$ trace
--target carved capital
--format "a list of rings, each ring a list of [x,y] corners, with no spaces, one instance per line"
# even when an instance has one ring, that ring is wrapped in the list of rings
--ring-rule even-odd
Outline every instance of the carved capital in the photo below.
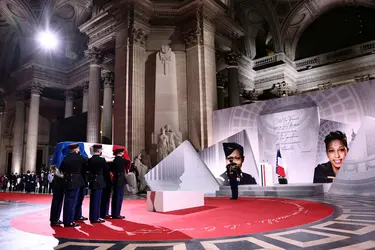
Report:
[[[66,90],[64,94],[65,94],[65,99],[66,101],[70,101],[74,100],[74,92],[71,90]]]
[[[84,82],[80,87],[82,89],[83,93],[83,94],[87,94],[88,93],[88,89],[89,83],[88,82]]]
[[[220,88],[225,88],[226,84],[227,86],[228,80],[228,75],[227,70],[224,70],[217,72],[216,76],[217,82],[217,87]]]
[[[183,33],[183,36],[185,44],[187,47],[194,46],[198,45],[203,43],[203,37],[202,37],[200,29],[196,28],[197,29],[189,29],[187,32]]]
[[[277,83],[273,85],[273,89],[277,91],[278,96],[282,97],[289,96],[292,92],[290,87],[289,84],[284,81],[283,82]]]
[[[331,82],[325,82],[317,85],[319,90],[325,90],[331,88],[333,86]]]
[[[242,94],[241,94],[243,98],[250,101],[254,101],[258,100],[258,96],[260,95],[259,91],[255,89],[249,90],[244,89],[243,91],[242,89]]]
[[[103,63],[104,58],[104,54],[102,50],[96,47],[93,47],[85,51],[85,55],[86,55],[90,62],[90,64],[95,64],[99,65]]]
[[[104,88],[112,88],[114,84],[114,74],[115,73],[107,71],[109,72],[105,72],[102,76],[104,83]]]
[[[131,33],[132,35],[131,43],[134,45],[137,45],[142,47],[145,48],[147,44],[147,41],[148,35],[143,29],[139,28],[133,28]]]
[[[238,66],[239,60],[242,56],[243,55],[239,52],[234,50],[233,50],[226,52],[224,55],[225,63],[229,66]]]
[[[43,86],[38,82],[33,82],[30,87],[30,91],[33,96],[33,94],[36,95],[41,95],[43,91],[44,87],[45,86]]]

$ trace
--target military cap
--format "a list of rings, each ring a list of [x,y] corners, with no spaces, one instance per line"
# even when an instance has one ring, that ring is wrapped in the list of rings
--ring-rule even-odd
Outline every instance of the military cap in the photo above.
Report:
[[[239,145],[241,144],[233,143],[223,143],[223,147],[226,158],[227,157],[232,154],[234,150],[239,150],[241,155],[243,156],[244,151],[243,146]]]
[[[113,154],[117,154],[121,152],[124,152],[124,149],[122,148],[118,148],[113,150]]]
[[[94,144],[96,145],[93,145],[93,149],[94,151],[97,150],[101,150],[102,149],[102,145],[98,144]]]

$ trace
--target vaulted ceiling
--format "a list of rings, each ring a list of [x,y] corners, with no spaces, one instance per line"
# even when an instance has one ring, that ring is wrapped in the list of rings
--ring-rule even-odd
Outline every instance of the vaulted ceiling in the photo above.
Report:
[[[36,35],[38,31],[48,28],[57,31],[59,36],[64,40],[64,46],[57,54],[61,57],[73,59],[78,56],[74,54],[80,45],[79,41],[82,40],[82,35],[78,31],[77,27],[86,21],[89,17],[91,13],[92,0],[1,0],[0,3],[0,66],[0,85],[9,77],[9,73],[24,59],[29,56],[38,49],[36,41]]]

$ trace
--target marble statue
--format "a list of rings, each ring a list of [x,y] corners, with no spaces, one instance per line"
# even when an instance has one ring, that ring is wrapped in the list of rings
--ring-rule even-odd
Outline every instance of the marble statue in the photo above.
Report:
[[[165,125],[164,129],[165,131],[165,133],[168,139],[168,154],[175,150],[181,143],[179,136],[177,136],[177,134],[172,131],[170,125]]]
[[[157,158],[158,162],[162,161],[168,154],[168,138],[166,134],[165,128],[164,127],[160,129],[160,133],[161,132],[158,136],[157,145]]]
[[[147,150],[145,149],[144,149],[141,151],[142,163],[147,166],[148,169],[151,169],[152,167],[151,157],[150,156]]]
[[[145,177],[146,173],[147,175],[148,170],[147,166],[142,163],[142,154],[140,154],[135,158],[134,163],[134,164],[138,171],[139,175],[140,186],[139,187],[139,191],[144,191],[147,186],[146,180]]]

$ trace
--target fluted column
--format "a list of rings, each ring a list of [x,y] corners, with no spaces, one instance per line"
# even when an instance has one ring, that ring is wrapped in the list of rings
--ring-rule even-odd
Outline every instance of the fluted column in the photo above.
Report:
[[[103,100],[102,121],[102,143],[107,144],[112,144],[112,117],[113,95],[113,85],[114,77],[112,72],[106,72],[104,75],[104,87]]]
[[[88,56],[90,60],[89,84],[88,95],[87,133],[86,142],[96,143],[100,142],[100,92],[101,84],[100,86],[101,74],[101,64],[103,61],[103,55],[101,50],[95,47],[93,47],[84,53]]]
[[[3,127],[4,117],[5,107],[5,103],[2,96],[3,92],[1,88],[0,91],[0,161],[3,162],[3,152],[4,154],[3,146],[4,142],[3,137]],[[2,169],[2,165],[4,166],[6,166],[0,163],[0,174],[6,174],[6,169]]]
[[[213,141],[213,132],[212,134],[213,123],[212,116],[217,107],[216,57],[215,52],[215,28],[213,19],[211,19],[209,10],[198,8],[196,12],[196,20],[190,21],[186,20],[186,31],[184,35],[186,46],[187,74],[188,110],[189,140],[198,151],[212,145]]]
[[[38,136],[39,111],[40,101],[40,96],[43,90],[42,86],[38,83],[33,83],[31,86],[30,109],[29,107],[28,123],[27,138],[26,151],[25,170],[36,171],[36,158],[37,154]]]
[[[71,90],[67,90],[65,93],[65,118],[71,117],[73,114],[73,106],[74,96],[74,92]]]
[[[87,112],[88,110],[88,82],[86,82],[82,87],[82,92],[83,96],[82,101],[82,113]]]
[[[11,172],[14,173],[21,173],[21,170],[23,158],[24,139],[25,119],[25,112],[24,97],[23,93],[19,92],[18,92],[16,96],[17,100],[16,99],[15,112],[15,117],[13,135],[12,163]]]
[[[229,66],[227,67],[228,73],[228,89],[229,105],[230,107],[239,106],[240,104],[240,90],[238,80],[238,61],[241,57],[241,54],[236,51],[231,51],[226,54],[225,58],[226,64]]]

